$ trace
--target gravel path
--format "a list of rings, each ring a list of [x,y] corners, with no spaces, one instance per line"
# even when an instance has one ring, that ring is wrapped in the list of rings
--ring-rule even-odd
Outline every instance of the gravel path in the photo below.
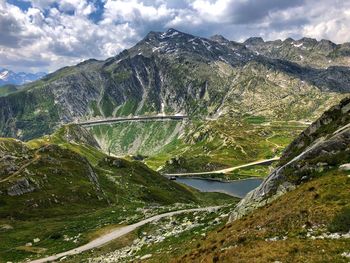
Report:
[[[220,206],[212,206],[210,207],[198,208],[192,209],[180,210],[166,213],[157,215],[143,220],[131,225],[121,227],[90,242],[86,244],[71,250],[57,254],[44,258],[31,261],[28,263],[39,263],[48,262],[52,261],[57,260],[65,256],[74,255],[95,248],[99,247],[111,241],[131,232],[141,226],[151,222],[156,221],[162,218],[179,214],[191,212],[204,211],[212,211],[216,210],[220,208]]]

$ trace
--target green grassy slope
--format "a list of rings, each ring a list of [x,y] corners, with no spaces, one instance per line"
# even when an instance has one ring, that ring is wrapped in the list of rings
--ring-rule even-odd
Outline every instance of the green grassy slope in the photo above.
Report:
[[[290,262],[349,262],[344,253],[349,253],[349,240],[341,235],[349,232],[350,222],[350,196],[348,191],[350,184],[349,172],[334,170],[326,173],[314,180],[306,183],[295,190],[284,195],[271,204],[257,210],[249,215],[231,223],[212,233],[196,244],[187,243],[192,247],[192,251],[184,256],[171,262],[230,262],[234,259],[238,262],[271,262],[275,261]],[[332,233],[337,233],[338,237],[332,239]]]
[[[6,85],[0,86],[0,97],[5,96],[12,93],[17,91],[17,89],[15,85],[14,85],[8,84],[10,85]]]
[[[230,202],[233,198],[219,194],[203,194],[175,183],[156,173],[140,162],[121,159],[107,156],[92,146],[93,140],[82,130],[78,133],[79,127],[75,126],[66,126],[50,136],[26,143],[11,139],[0,139],[0,231],[5,234],[0,236],[0,261],[13,261],[22,260],[28,257],[39,257],[44,254],[55,253],[88,242],[88,233],[108,224],[122,224],[134,222],[145,216],[143,209],[148,207],[149,215],[172,209]],[[41,240],[37,243],[33,243],[36,238]],[[77,133],[83,135],[76,137]]]
[[[248,116],[241,120],[238,120],[234,118],[224,117],[214,121],[196,122],[186,128],[183,136],[169,144],[158,153],[146,159],[146,163],[154,168],[162,167],[162,171],[167,172],[185,172],[208,171],[234,166],[251,162],[258,160],[267,159],[280,155],[283,150],[307,125],[296,122],[280,122],[270,121],[264,118],[253,116]],[[226,179],[233,179],[238,177],[233,174],[232,176],[228,175]]]

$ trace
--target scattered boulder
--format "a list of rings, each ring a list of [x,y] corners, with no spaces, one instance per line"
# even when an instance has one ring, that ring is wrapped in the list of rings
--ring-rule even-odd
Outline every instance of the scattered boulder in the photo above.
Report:
[[[27,178],[22,178],[18,180],[17,180],[15,184],[9,187],[7,190],[8,195],[12,196],[16,196],[35,191],[35,187],[30,184]]]
[[[345,164],[341,165],[340,164],[339,169],[345,171],[349,171],[350,169],[350,163]]]

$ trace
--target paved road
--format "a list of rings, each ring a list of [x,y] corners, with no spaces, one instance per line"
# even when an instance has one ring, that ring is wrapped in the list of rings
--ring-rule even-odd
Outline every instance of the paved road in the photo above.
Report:
[[[153,221],[156,221],[162,218],[184,213],[200,211],[209,211],[216,210],[220,208],[220,206],[213,206],[209,207],[191,209],[181,210],[166,213],[157,215],[146,219],[131,225],[120,227],[115,230],[96,239],[86,244],[71,250],[57,254],[44,258],[28,262],[31,263],[42,263],[57,260],[65,256],[75,255],[88,250],[99,247],[107,243],[124,235],[133,231],[139,227]]]
[[[97,120],[93,120],[85,121],[77,123],[77,124],[85,127],[90,126],[105,124],[109,124],[118,122],[133,121],[143,121],[164,120],[182,120],[188,118],[188,116],[184,115],[157,115],[155,116],[139,116],[127,117],[109,118]]]
[[[218,174],[224,174],[238,169],[261,164],[266,164],[271,162],[276,161],[280,159],[279,157],[274,157],[270,159],[261,160],[245,164],[237,166],[219,170],[202,172],[178,173],[166,173],[162,175],[169,176],[194,176],[199,175]]]

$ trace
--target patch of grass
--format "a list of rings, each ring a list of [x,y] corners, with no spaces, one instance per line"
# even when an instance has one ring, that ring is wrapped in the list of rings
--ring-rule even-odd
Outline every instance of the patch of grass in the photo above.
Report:
[[[329,225],[328,228],[330,232],[342,232],[346,233],[350,231],[350,207],[343,207],[341,211],[335,216]]]
[[[263,116],[250,116],[243,119],[248,123],[253,124],[261,124],[267,121],[267,119]]]
[[[230,173],[226,174],[225,177],[227,179],[235,180],[237,179],[241,179],[253,177],[264,177],[268,176],[273,169],[273,166],[271,165],[254,165],[254,166],[242,168],[235,170]]]

